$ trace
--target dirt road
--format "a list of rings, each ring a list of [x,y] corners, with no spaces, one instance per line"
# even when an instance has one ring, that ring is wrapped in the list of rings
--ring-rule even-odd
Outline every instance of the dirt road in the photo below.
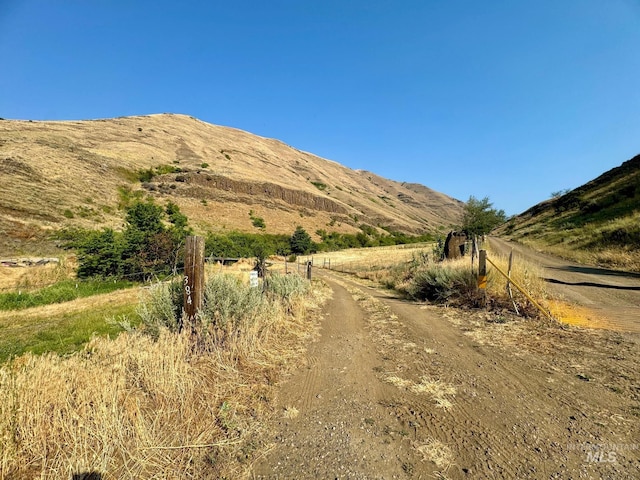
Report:
[[[262,441],[272,446],[254,465],[252,479],[416,479],[437,478],[460,479],[617,479],[640,478],[640,371],[637,360],[640,352],[640,335],[573,328],[547,323],[412,303],[334,273],[322,273],[335,294],[326,307],[320,339],[309,347],[306,365],[294,372],[278,389],[279,412]]]
[[[498,253],[508,255],[512,248],[516,257],[520,256],[543,267],[545,280],[549,283],[550,290],[572,302],[587,308],[595,313],[595,317],[604,319],[603,325],[619,330],[640,333],[640,273],[617,271],[582,265],[564,260],[556,257],[538,252],[520,244],[491,236],[489,242],[492,249]]]

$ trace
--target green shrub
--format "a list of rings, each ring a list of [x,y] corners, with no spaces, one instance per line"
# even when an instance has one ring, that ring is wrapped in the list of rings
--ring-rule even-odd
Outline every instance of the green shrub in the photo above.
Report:
[[[264,290],[267,294],[279,299],[288,301],[297,296],[305,294],[310,290],[310,283],[306,280],[298,275],[282,275],[272,274],[267,277],[264,282]]]
[[[250,220],[252,220],[252,224],[254,227],[263,229],[266,228],[266,224],[263,218],[259,217],[254,217]]]
[[[173,332],[177,332],[179,327],[182,316],[183,304],[183,298],[182,281],[177,280],[167,283],[160,283],[151,287],[147,299],[142,302],[138,309],[138,314],[148,333],[155,338],[158,338],[160,331],[163,327],[168,329]]]

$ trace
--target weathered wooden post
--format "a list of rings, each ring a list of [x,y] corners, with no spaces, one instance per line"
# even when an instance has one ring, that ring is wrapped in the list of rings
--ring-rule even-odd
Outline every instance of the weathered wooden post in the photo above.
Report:
[[[183,285],[184,299],[184,311],[183,318],[187,318],[193,332],[195,329],[195,324],[197,312],[202,308],[204,297],[204,238],[197,236],[189,236],[186,238],[185,251],[185,265]],[[181,318],[179,330],[183,328]]]
[[[478,281],[478,288],[480,292],[480,301],[482,302],[482,306],[486,306],[486,298],[487,276],[487,263],[486,261],[487,257],[487,253],[485,249],[479,251],[479,258]]]
[[[513,297],[513,295],[511,287],[511,274],[513,259],[513,249],[511,249],[509,257],[507,277],[507,286],[506,286],[508,294],[511,300],[514,307],[514,309],[517,315],[519,315],[519,311],[516,303]]]
[[[312,261],[308,261],[307,263],[306,276],[307,280],[309,280],[309,282],[312,278]]]

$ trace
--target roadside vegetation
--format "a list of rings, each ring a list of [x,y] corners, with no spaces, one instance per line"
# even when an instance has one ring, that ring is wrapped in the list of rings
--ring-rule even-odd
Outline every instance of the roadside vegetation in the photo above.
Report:
[[[486,293],[478,289],[477,279],[478,269],[478,258],[472,265],[470,251],[467,247],[467,255],[455,260],[445,260],[443,238],[436,243],[431,243],[420,249],[407,250],[399,258],[393,248],[380,250],[376,257],[363,255],[363,259],[348,261],[333,257],[332,268],[374,281],[387,288],[396,290],[410,299],[457,307],[470,308],[484,307],[498,312],[518,309],[520,315],[537,318],[541,314],[529,301],[514,288],[512,298],[508,293],[505,280],[495,269],[490,266]],[[488,234],[491,230],[505,221],[506,217],[503,211],[494,209],[488,197],[479,200],[472,196],[464,207],[461,229],[470,239]],[[548,297],[541,275],[540,267],[520,259],[512,267],[511,278],[520,285],[539,303],[545,303]],[[508,259],[490,252],[489,257],[503,271],[508,271]]]
[[[454,307],[471,308],[485,307],[496,312],[514,311],[513,303],[506,290],[506,280],[493,268],[489,266],[486,296],[477,288],[477,261],[473,270],[469,256],[453,260],[443,260],[439,253],[437,244],[430,249],[414,252],[411,259],[399,262],[394,265],[383,267],[366,263],[359,265],[353,264],[344,270],[362,278],[372,280],[387,288],[395,290],[412,300],[422,301]],[[540,277],[541,269],[537,266],[520,259],[512,267],[511,278],[525,289],[537,302],[546,304],[548,297],[544,282]],[[540,312],[513,287],[513,297],[521,315],[528,317],[540,317]],[[508,258],[489,252],[489,257],[504,271],[508,271]]]
[[[214,276],[207,281],[204,308],[195,325],[178,332],[174,288],[171,284],[159,284],[151,290],[138,310],[144,325],[113,338],[95,337],[81,353],[66,357],[50,354],[40,356],[26,354],[0,367],[0,478],[66,478],[88,472],[100,473],[105,478],[238,478],[263,446],[255,442],[263,418],[270,414],[273,384],[285,369],[293,365],[317,326],[308,316],[327,294],[319,284],[312,288],[306,280],[291,275],[271,278],[265,282],[263,291],[249,288],[234,277]]]
[[[20,290],[11,292],[0,293],[0,310],[17,310],[52,304],[68,302],[80,298],[107,293],[122,289],[134,287],[136,283],[124,280],[109,280],[93,279],[81,281],[73,279],[67,279],[45,287],[29,291]]]

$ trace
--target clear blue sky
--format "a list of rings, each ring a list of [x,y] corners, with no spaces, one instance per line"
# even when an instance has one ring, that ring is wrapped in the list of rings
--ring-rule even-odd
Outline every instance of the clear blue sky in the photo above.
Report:
[[[353,168],[366,169],[395,180],[418,182],[462,200],[489,196],[495,207],[514,215],[549,197],[551,192],[578,186],[640,153],[640,0],[315,0],[151,1],[143,0],[0,0],[0,117],[23,119],[85,119],[168,112],[189,114],[211,123],[235,127],[286,143]]]

